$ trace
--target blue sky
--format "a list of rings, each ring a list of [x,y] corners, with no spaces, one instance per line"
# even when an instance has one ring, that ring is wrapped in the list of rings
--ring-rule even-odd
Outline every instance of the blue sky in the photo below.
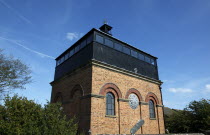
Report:
[[[158,57],[159,78],[164,82],[162,89],[164,105],[172,108],[183,109],[191,101],[210,97],[210,12],[210,0],[135,0],[125,1],[119,0],[111,1],[90,0],[79,0],[75,1],[71,0],[17,0],[0,0],[0,48],[4,49],[4,53],[8,54],[20,59],[26,64],[30,66],[32,70],[33,83],[26,85],[26,90],[15,90],[20,94],[43,104],[50,100],[51,92],[51,87],[49,83],[53,80],[55,65],[55,58],[64,51],[92,28],[98,28],[102,25],[105,18],[113,28],[112,32],[113,36],[151,54]]]

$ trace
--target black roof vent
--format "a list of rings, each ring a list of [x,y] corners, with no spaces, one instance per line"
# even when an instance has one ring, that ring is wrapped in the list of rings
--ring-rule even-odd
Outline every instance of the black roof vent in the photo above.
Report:
[[[110,35],[112,35],[111,31],[112,27],[105,23],[105,24],[100,27],[99,29],[104,32]]]

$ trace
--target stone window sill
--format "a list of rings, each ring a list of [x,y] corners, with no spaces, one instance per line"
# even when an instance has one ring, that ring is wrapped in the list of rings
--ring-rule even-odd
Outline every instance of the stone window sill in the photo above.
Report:
[[[156,118],[150,118],[150,120],[156,120]]]
[[[105,115],[105,117],[116,118],[116,115]]]

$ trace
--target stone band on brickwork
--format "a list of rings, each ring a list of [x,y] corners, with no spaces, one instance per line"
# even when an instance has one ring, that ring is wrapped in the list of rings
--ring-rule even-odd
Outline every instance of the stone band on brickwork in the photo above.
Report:
[[[164,105],[158,105],[160,104],[156,105],[156,107],[164,107]]]
[[[72,100],[63,102],[61,103],[63,104],[73,103],[75,101]]]
[[[127,99],[119,98],[118,101],[125,102],[129,102],[129,100]]]
[[[106,97],[102,95],[92,94],[89,94],[85,95],[79,98],[84,99],[93,97],[98,98],[104,98]]]
[[[144,105],[148,105],[148,102],[146,102],[140,101],[139,104]]]

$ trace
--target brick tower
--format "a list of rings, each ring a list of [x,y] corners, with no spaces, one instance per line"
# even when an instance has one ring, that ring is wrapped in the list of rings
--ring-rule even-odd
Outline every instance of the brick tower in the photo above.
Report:
[[[104,24],[99,30],[94,28],[86,34],[58,57],[56,59],[56,64],[54,81],[51,83],[52,87],[51,102],[61,102],[65,112],[68,117],[76,116],[79,123],[79,131],[88,134],[130,134],[130,129],[142,118],[145,122],[144,124],[135,134],[161,134],[165,133],[161,87],[159,86],[163,83],[158,79],[157,58],[130,45],[112,36],[111,31],[112,27],[106,24]]]

